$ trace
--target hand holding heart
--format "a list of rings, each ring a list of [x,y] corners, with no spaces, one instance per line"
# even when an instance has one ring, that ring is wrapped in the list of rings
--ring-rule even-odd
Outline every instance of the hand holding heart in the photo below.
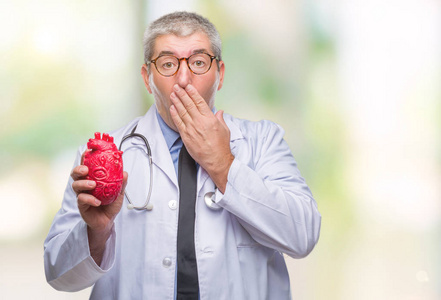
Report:
[[[228,172],[231,165],[234,159],[230,149],[230,132],[223,118],[223,111],[219,111],[214,115],[207,103],[193,86],[189,84],[184,89],[176,84],[170,98],[173,104],[170,108],[170,114],[190,155],[194,158],[197,163],[207,171],[213,181],[221,192],[224,193],[226,188]]]

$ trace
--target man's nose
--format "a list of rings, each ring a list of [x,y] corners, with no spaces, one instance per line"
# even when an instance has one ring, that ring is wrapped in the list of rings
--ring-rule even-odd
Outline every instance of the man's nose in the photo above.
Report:
[[[185,58],[181,58],[180,62],[180,66],[178,71],[176,75],[177,81],[177,82],[180,86],[180,87],[184,88],[189,84],[191,83],[191,77],[192,73],[188,66],[187,61]]]

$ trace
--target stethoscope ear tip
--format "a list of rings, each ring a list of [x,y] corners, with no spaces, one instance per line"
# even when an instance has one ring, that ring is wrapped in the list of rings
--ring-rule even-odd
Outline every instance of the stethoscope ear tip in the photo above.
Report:
[[[153,204],[149,204],[146,206],[146,210],[151,211],[153,208]]]
[[[134,205],[130,203],[130,204],[127,205],[127,207],[130,211],[131,210],[134,208]]]

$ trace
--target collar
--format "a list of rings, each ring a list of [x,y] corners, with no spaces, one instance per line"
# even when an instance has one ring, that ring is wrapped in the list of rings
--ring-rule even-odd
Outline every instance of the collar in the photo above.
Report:
[[[170,128],[165,122],[160,115],[156,109],[156,115],[159,125],[160,128],[163,134],[164,138],[169,150],[170,150],[173,145],[180,136],[179,133]]]

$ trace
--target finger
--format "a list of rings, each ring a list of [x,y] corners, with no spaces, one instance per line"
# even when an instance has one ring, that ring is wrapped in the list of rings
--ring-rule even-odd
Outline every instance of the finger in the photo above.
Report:
[[[79,165],[72,169],[71,176],[74,181],[77,180],[81,179],[88,175],[88,167],[84,165]]]
[[[96,182],[92,180],[77,180],[72,183],[72,188],[77,195],[78,195],[81,193],[92,190],[96,187]]]
[[[192,118],[183,103],[181,99],[175,92],[172,92],[171,96],[170,94],[170,98],[174,107],[175,107],[175,110],[179,116],[182,122],[190,123],[192,120]]]
[[[192,118],[196,117],[200,115],[200,113],[196,104],[196,103],[202,99],[194,88],[192,89],[197,93],[193,95],[195,95],[196,99],[191,98],[191,96],[187,93],[186,89],[181,88],[179,85],[175,84],[173,88],[175,95],[178,97],[182,104],[185,109]],[[179,113],[179,107],[177,107],[178,111]]]
[[[123,185],[119,194],[115,202],[122,202],[124,199],[125,193],[125,189],[127,185],[128,177],[128,173],[124,171],[123,174]]]
[[[107,205],[106,205],[102,207],[103,211],[106,215],[108,218],[113,220],[116,215],[120,212],[124,198],[125,194],[125,190],[127,183],[128,177],[128,173],[124,171],[123,174],[123,184],[121,189],[115,200]]]
[[[185,90],[191,99],[192,99],[196,106],[200,114],[204,115],[213,114],[210,108],[205,100],[198,92],[196,88],[195,88],[190,84],[189,83],[185,89]]]
[[[124,195],[124,192],[128,182],[128,174],[125,170],[123,173],[123,185],[121,190],[120,195]]]
[[[178,130],[181,135],[182,135],[183,132],[185,132],[185,125],[180,116],[177,110],[175,105],[171,105],[170,108],[170,114],[174,123]]]
[[[101,205],[101,201],[97,199],[97,198],[90,194],[84,193],[82,193],[77,196],[77,200],[78,208],[82,211],[86,210],[87,208],[91,206],[96,207]]]

